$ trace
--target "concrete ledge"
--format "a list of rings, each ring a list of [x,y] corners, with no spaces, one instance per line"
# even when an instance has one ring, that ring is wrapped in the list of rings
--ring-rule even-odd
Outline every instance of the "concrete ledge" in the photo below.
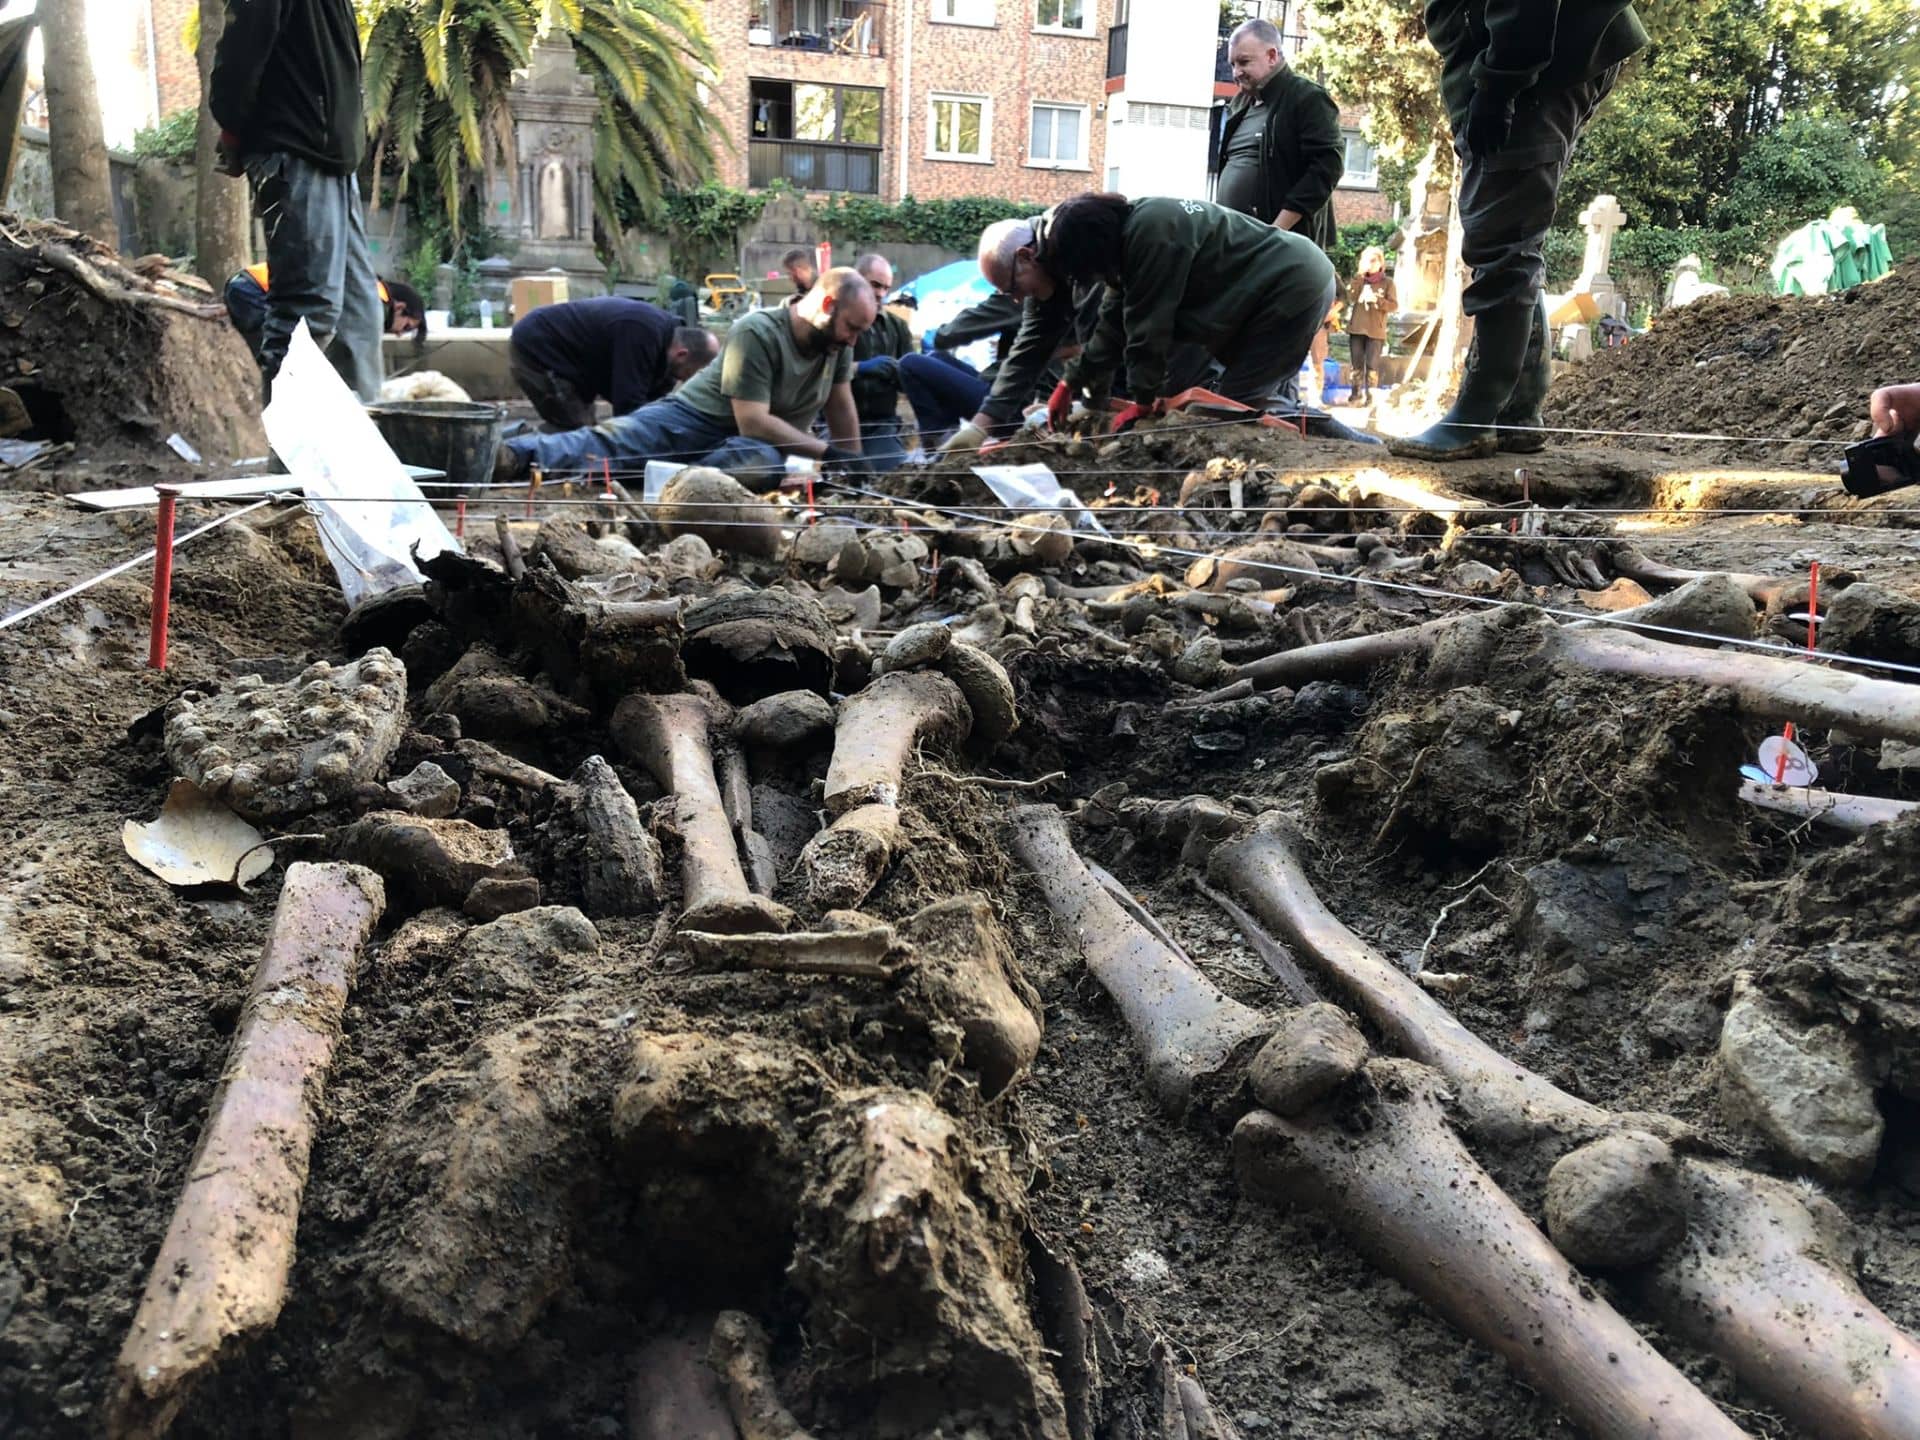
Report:
[[[430,333],[423,347],[404,337],[383,337],[384,370],[388,376],[425,370],[439,371],[460,386],[477,402],[519,399],[519,390],[512,380],[508,360],[511,331],[506,328],[487,329],[458,327]]]

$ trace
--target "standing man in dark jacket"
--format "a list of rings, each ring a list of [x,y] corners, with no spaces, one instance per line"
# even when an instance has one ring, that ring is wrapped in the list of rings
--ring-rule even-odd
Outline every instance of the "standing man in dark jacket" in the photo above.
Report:
[[[272,281],[258,359],[268,385],[283,363],[291,333],[303,317],[313,338],[363,402],[377,399],[383,372],[379,347],[383,313],[368,248],[356,170],[365,152],[360,48],[352,0],[227,0],[225,27],[218,44],[209,83],[209,107],[221,130],[219,148],[224,174],[247,176],[265,233]]]
[[[900,360],[916,352],[915,338],[903,317],[885,308],[896,278],[889,260],[877,253],[868,253],[856,259],[854,270],[869,283],[880,309],[874,321],[856,340],[853,349],[854,371],[851,386],[866,460],[874,473],[886,473],[900,467],[907,450],[898,409],[902,388]]]
[[[595,399],[608,399],[615,416],[625,415],[668,393],[676,383],[689,379],[714,359],[720,347],[710,331],[680,325],[678,317],[641,299],[607,296],[539,306],[514,322],[510,335],[509,362],[514,379],[545,421],[560,432],[593,425]]]
[[[1219,144],[1215,203],[1309,239],[1325,253],[1332,248],[1337,235],[1332,195],[1344,172],[1344,145],[1335,103],[1323,87],[1292,69],[1281,52],[1281,36],[1271,21],[1256,19],[1241,24],[1229,39],[1229,59],[1240,94],[1227,111]],[[1298,403],[1298,376],[1291,376],[1278,389],[1280,400]],[[1315,337],[1316,368],[1325,355],[1324,330]]]
[[[1229,59],[1240,94],[1227,109],[1218,149],[1215,203],[1309,238],[1324,251],[1331,251],[1337,237],[1332,195],[1344,172],[1344,145],[1336,105],[1324,87],[1293,70],[1281,53],[1281,35],[1270,21],[1255,18],[1240,25],[1229,39]]]
[[[1498,449],[1527,453],[1545,448],[1539,410],[1552,376],[1545,303],[1543,243],[1555,215],[1557,192],[1579,135],[1597,106],[1613,88],[1622,63],[1649,42],[1630,0],[1428,0],[1425,15],[1428,36],[1443,60],[1441,88],[1462,166],[1459,201],[1466,262],[1474,274],[1463,293],[1463,310],[1474,319],[1474,339],[1456,401],[1441,421],[1420,434],[1389,442],[1396,455],[1439,461],[1490,456]]]

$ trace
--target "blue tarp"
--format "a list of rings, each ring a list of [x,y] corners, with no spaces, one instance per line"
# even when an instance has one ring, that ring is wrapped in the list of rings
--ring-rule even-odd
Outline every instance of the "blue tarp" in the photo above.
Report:
[[[976,261],[962,259],[925,273],[896,288],[896,293],[915,297],[917,322],[923,334],[936,330],[962,311],[989,298],[995,292],[982,274]],[[951,352],[978,369],[984,369],[993,360],[993,341],[981,340]]]

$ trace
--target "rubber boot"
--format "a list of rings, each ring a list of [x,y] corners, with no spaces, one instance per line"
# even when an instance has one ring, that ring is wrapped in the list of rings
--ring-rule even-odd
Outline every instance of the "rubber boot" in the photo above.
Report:
[[[1526,358],[1529,336],[1538,309],[1534,304],[1498,306],[1476,315],[1474,337],[1459,390],[1452,407],[1437,423],[1417,435],[1389,439],[1388,446],[1396,456],[1442,462],[1494,456],[1497,446],[1493,425],[1513,393]]]
[[[1499,451],[1515,453],[1536,453],[1545,449],[1548,439],[1540,411],[1553,376],[1546,302],[1543,296],[1537,304],[1522,370],[1512,394],[1497,418],[1496,440]]]

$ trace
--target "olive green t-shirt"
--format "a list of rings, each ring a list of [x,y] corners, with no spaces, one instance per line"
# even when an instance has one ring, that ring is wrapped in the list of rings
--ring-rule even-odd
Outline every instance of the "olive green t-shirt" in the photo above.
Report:
[[[732,400],[765,401],[773,415],[800,430],[809,429],[823,408],[833,385],[850,380],[853,365],[850,347],[814,356],[803,354],[794,340],[788,307],[750,312],[731,326],[722,355],[681,386],[674,396],[703,414],[730,422]]]

